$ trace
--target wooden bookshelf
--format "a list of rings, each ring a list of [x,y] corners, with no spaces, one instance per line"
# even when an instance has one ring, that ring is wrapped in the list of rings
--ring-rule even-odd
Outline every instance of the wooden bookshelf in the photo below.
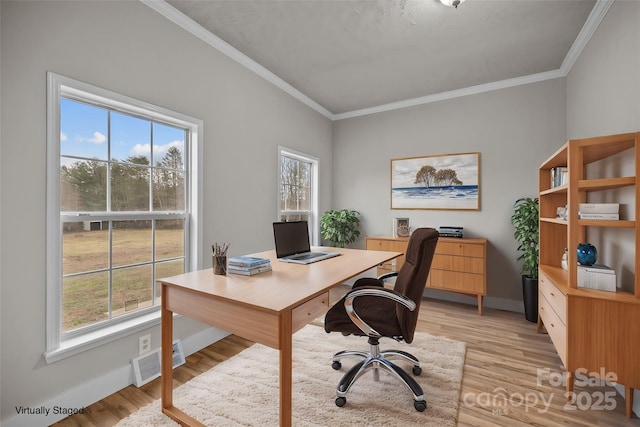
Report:
[[[640,167],[640,132],[581,139],[569,140],[539,167],[539,187],[540,221],[539,311],[538,330],[546,329],[566,369],[566,390],[572,393],[575,373],[586,370],[593,376],[600,376],[602,372],[616,374],[618,383],[625,387],[627,417],[632,416],[633,388],[640,388],[640,327],[640,259],[637,254],[640,247],[640,221],[638,214],[640,203],[640,189],[638,171]],[[634,263],[627,268],[633,272],[633,283],[625,286],[632,291],[618,289],[616,293],[577,287],[577,245],[588,240],[589,231],[597,228],[600,235],[606,235],[607,230],[620,229],[633,235],[635,252]],[[590,192],[603,192],[620,189],[624,187],[634,187],[634,199],[629,213],[634,214],[632,219],[610,220],[577,219],[579,203],[587,203]],[[633,160],[634,176],[587,176],[588,165],[621,154]],[[551,186],[551,169],[565,166],[568,171],[568,184],[556,187]],[[569,248],[567,272],[561,268],[561,259],[565,248]],[[556,208],[567,206],[567,220],[556,218]]]

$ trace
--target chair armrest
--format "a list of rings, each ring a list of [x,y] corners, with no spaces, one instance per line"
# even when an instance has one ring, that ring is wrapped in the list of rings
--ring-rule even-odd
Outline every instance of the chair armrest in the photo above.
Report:
[[[377,277],[378,280],[382,280],[383,281],[389,278],[398,276],[398,272],[396,271],[394,272],[392,272],[386,273]]]
[[[411,311],[416,310],[416,303],[404,295],[390,289],[382,288],[376,288],[362,287],[350,291],[346,296],[344,302],[345,310],[352,321],[362,332],[368,336],[372,336],[381,337],[382,335],[369,326],[355,311],[353,305],[354,300],[359,297],[365,296],[380,297],[392,300],[404,306]]]

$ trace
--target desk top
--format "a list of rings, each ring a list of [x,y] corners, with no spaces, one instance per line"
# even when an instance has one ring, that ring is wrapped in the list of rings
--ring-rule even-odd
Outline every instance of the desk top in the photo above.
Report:
[[[251,306],[261,310],[279,312],[294,307],[303,301],[321,294],[349,279],[402,254],[398,252],[374,251],[342,248],[314,247],[313,250],[334,251],[341,252],[340,256],[305,265],[281,262],[277,260],[274,250],[250,255],[270,259],[273,270],[252,276],[246,276],[234,274],[215,275],[211,268],[160,279],[157,281],[165,285],[183,288],[210,298],[217,298],[241,305]]]

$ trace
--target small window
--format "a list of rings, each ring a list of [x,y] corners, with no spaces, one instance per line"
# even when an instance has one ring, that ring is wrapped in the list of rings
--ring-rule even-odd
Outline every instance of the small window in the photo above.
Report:
[[[280,221],[308,221],[312,244],[317,244],[318,240],[317,211],[318,160],[311,156],[288,149],[279,147],[279,186],[278,217]]]

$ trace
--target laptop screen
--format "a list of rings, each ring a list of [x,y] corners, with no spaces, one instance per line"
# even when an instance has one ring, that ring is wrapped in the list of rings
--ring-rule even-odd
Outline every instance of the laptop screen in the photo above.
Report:
[[[277,258],[281,258],[299,253],[310,252],[310,243],[309,239],[308,226],[306,221],[294,221],[292,222],[274,222],[273,224],[275,245]]]

